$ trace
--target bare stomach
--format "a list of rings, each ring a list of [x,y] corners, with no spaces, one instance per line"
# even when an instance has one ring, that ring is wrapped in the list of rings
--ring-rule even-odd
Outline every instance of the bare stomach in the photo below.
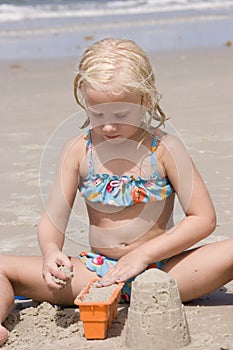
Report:
[[[115,259],[118,259],[127,253],[133,250],[145,242],[159,235],[165,230],[161,231],[158,227],[148,231],[141,236],[135,240],[131,242],[117,242],[117,239],[114,243],[111,238],[110,243],[107,237],[108,233],[112,235],[113,232],[105,229],[96,228],[92,226],[90,234],[90,245],[93,251],[97,252],[102,255]],[[128,231],[128,236],[131,236],[132,231]],[[100,237],[102,245],[98,242]],[[98,239],[95,238],[98,236]]]
[[[172,216],[174,200],[171,195],[167,200],[158,202],[147,203],[121,209],[117,208],[114,213],[112,207],[108,208],[101,206],[101,211],[98,204],[94,206],[88,206],[88,211],[90,222],[89,242],[92,249],[100,254],[117,259],[149,240],[159,235],[173,226],[173,218]]]

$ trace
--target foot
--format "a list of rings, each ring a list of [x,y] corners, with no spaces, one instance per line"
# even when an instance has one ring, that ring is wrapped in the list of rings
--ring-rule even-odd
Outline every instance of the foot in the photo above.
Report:
[[[6,328],[1,325],[0,326],[0,346],[1,346],[7,341],[8,337],[8,332]]]

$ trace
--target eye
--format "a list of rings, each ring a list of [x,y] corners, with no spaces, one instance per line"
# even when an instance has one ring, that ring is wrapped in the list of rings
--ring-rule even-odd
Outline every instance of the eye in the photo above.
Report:
[[[105,115],[103,113],[99,113],[91,111],[88,111],[88,113],[89,117],[100,118],[101,118]]]
[[[105,116],[101,113],[95,113],[92,115],[96,118],[101,118]]]
[[[118,113],[114,115],[116,116],[115,117],[120,119],[123,118],[127,117],[127,113]]]

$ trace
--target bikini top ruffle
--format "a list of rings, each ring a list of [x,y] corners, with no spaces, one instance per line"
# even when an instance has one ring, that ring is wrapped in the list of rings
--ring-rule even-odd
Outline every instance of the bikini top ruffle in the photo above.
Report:
[[[154,136],[152,140],[150,157],[153,169],[153,173],[147,178],[123,175],[122,176],[106,174],[99,174],[94,172],[94,164],[92,152],[91,130],[87,130],[87,148],[90,152],[89,165],[89,171],[87,176],[84,180],[80,191],[81,195],[88,201],[119,207],[126,207],[134,205],[138,203],[147,203],[151,201],[160,201],[165,199],[171,195],[174,191],[172,185],[167,177],[161,177],[158,172],[156,166],[156,149],[158,141],[158,137]]]

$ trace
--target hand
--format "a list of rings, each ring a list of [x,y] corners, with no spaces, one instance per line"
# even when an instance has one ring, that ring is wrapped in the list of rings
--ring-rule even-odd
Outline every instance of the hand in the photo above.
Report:
[[[124,282],[130,278],[136,276],[147,268],[148,264],[145,259],[145,257],[141,255],[138,251],[134,250],[120,258],[118,262],[107,272],[107,274],[98,281],[98,286],[105,286],[110,285],[114,283],[117,283]]]
[[[49,289],[56,289],[58,290],[64,288],[70,280],[70,277],[60,269],[61,266],[65,266],[68,270],[72,271],[73,267],[71,262],[69,258],[62,252],[58,250],[48,255],[44,256],[44,258],[42,270],[42,274]]]

